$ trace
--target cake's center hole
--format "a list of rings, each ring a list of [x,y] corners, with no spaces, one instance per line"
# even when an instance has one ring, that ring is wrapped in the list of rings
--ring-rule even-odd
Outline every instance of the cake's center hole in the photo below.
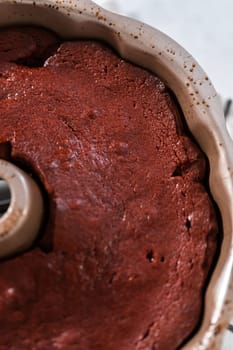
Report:
[[[11,194],[10,189],[8,184],[4,179],[0,178],[0,217],[3,216],[6,211],[7,211],[10,204],[11,198]]]

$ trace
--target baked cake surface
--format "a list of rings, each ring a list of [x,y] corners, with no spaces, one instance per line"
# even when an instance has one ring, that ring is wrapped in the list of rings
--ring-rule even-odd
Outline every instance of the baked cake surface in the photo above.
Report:
[[[5,150],[7,145],[11,145],[10,160],[31,171],[40,181],[48,200],[47,217],[40,237],[31,250],[13,258],[0,262],[0,350],[45,350],[49,349],[86,350],[176,350],[195,329],[201,317],[205,282],[216,252],[218,229],[215,211],[203,182],[206,176],[204,156],[184,130],[176,104],[164,84],[154,75],[121,59],[109,48],[102,43],[91,41],[66,42],[61,44],[53,34],[37,28],[9,28],[0,31],[0,150]],[[2,158],[8,152],[2,151]]]

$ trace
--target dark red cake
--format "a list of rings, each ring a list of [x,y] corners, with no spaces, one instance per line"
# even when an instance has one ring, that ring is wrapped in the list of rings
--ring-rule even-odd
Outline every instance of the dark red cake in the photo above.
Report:
[[[47,205],[46,220],[39,238],[28,252],[0,262],[0,350],[176,350],[192,333],[201,319],[206,281],[214,259],[219,238],[216,214],[205,185],[206,175],[204,156],[182,127],[180,112],[167,88],[156,76],[123,60],[104,44],[92,41],[67,42],[60,44],[56,36],[42,29],[32,28],[7,28],[0,31],[0,149],[10,148],[10,160],[33,174],[43,188]]]

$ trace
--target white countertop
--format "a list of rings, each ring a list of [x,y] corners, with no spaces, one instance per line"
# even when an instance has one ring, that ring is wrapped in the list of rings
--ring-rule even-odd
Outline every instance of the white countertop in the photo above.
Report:
[[[164,32],[174,39],[192,54],[209,76],[217,91],[225,101],[230,98],[233,99],[233,0],[196,0],[192,2],[185,0],[93,0],[97,3],[105,8],[121,14],[136,18]],[[222,350],[233,350],[233,332],[227,331],[222,346]],[[228,125],[228,129],[233,139],[233,104],[229,110]]]

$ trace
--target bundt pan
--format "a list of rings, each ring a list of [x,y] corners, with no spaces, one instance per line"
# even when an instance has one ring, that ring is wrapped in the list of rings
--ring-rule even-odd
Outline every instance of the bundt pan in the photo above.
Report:
[[[211,193],[219,208],[222,218],[223,238],[219,257],[206,291],[203,318],[199,329],[189,342],[183,346],[184,350],[194,350],[220,349],[222,337],[232,314],[233,298],[232,270],[233,260],[233,144],[226,130],[222,107],[218,96],[209,78],[191,55],[169,37],[157,30],[135,20],[110,13],[89,0],[0,0],[0,26],[7,26],[15,24],[31,24],[46,27],[54,31],[64,38],[89,38],[103,40],[111,45],[124,58],[155,73],[161,78],[174,93],[180,105],[189,128],[198,143],[209,159],[210,169],[210,176],[209,181]],[[1,168],[0,175],[4,178],[4,173]]]

